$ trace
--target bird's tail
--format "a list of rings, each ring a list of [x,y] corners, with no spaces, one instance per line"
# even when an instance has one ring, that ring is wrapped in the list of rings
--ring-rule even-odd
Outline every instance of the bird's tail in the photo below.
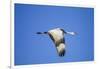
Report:
[[[57,49],[59,56],[64,56],[65,54],[65,44],[64,43],[60,43],[58,47],[57,45]]]
[[[38,32],[35,34],[47,34],[47,32]]]

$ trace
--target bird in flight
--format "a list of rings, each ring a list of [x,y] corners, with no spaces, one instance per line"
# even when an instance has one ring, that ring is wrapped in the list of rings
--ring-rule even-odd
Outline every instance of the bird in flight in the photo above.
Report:
[[[64,35],[66,34],[75,35],[77,33],[73,32],[68,32],[63,29],[59,28],[54,28],[56,29],[52,29],[46,32],[38,32],[35,34],[45,34],[49,35],[55,45],[57,51],[59,56],[64,56],[65,54],[65,50],[66,52],[65,47],[65,40]]]

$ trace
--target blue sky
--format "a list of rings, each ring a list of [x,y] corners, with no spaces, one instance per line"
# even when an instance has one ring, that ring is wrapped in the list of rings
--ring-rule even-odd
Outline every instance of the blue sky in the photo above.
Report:
[[[70,62],[86,61],[90,61],[94,60],[94,23],[94,9],[92,8],[73,7],[66,7],[56,6],[40,5],[22,4],[15,4],[15,33],[15,46],[14,50],[15,56],[15,65],[40,64],[53,63]],[[66,45],[66,53],[64,57],[59,57],[56,50],[55,46],[49,36],[45,35],[37,35],[36,32],[42,32],[47,31],[54,28],[58,28],[56,27],[62,28],[67,31],[72,31],[77,32],[77,35],[73,36],[69,35],[65,35]]]

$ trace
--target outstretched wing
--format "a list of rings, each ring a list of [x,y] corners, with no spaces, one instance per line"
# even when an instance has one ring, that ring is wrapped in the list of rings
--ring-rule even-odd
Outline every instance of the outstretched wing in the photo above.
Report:
[[[64,56],[65,54],[65,42],[64,35],[62,31],[58,29],[53,29],[55,30],[50,30],[49,33],[50,38],[51,38],[55,45],[58,53],[60,57],[61,56]]]

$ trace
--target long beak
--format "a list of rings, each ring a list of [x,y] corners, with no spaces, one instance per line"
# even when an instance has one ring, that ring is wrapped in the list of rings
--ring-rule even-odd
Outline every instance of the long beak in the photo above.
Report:
[[[47,34],[47,32],[38,32],[35,34]]]

